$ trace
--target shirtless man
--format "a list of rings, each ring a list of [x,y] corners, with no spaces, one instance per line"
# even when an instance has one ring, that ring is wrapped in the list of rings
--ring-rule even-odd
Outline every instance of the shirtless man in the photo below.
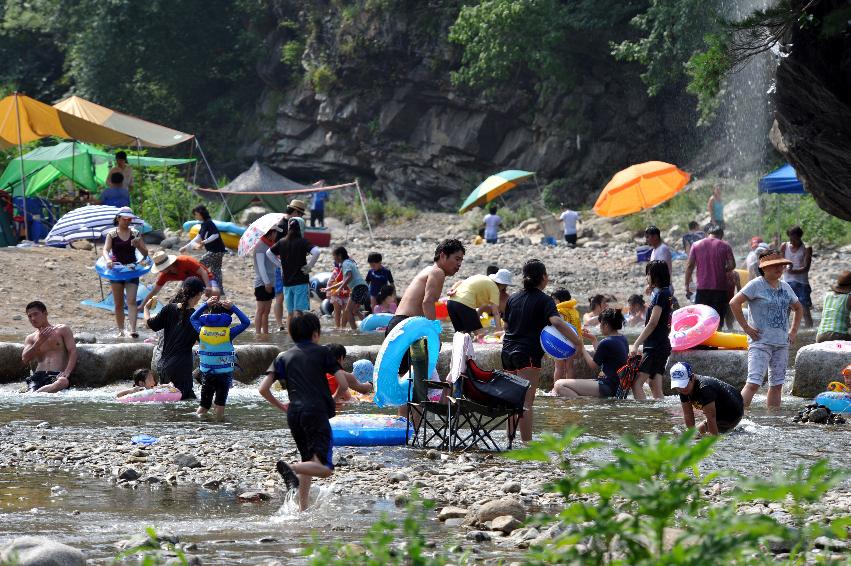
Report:
[[[427,319],[436,320],[435,303],[441,295],[446,277],[456,274],[459,270],[464,258],[465,249],[462,243],[456,239],[448,239],[441,242],[435,250],[433,265],[425,268],[419,272],[405,290],[395,314],[390,320],[385,332],[385,336],[389,334],[393,328],[407,318],[424,315]],[[406,353],[399,368],[400,375],[407,373],[410,363]]]
[[[48,393],[58,392],[69,387],[69,378],[76,365],[77,359],[77,352],[72,330],[67,326],[62,324],[54,326],[49,324],[46,305],[39,301],[33,301],[26,306],[26,314],[31,324],[37,331],[27,336],[22,355],[22,360],[26,365],[34,360],[38,363],[36,369],[27,380],[30,391]]]

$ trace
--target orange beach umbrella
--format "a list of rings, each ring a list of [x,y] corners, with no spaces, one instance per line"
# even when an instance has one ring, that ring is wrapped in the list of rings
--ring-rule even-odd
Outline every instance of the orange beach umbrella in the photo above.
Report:
[[[599,196],[594,206],[594,210],[599,216],[612,217],[623,216],[651,208],[668,200],[677,194],[690,181],[690,175],[671,164],[658,161],[651,161],[632,166],[617,173],[609,182]]]

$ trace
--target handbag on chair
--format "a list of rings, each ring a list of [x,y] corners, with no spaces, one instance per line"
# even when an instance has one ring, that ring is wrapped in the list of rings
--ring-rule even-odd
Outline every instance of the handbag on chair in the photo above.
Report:
[[[530,385],[528,380],[500,370],[485,371],[478,367],[472,359],[467,360],[467,370],[461,385],[463,396],[472,401],[488,407],[515,410],[523,410],[525,397]]]

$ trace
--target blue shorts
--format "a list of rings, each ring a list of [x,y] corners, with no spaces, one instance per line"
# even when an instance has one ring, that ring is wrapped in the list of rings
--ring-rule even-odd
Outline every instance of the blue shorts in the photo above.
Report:
[[[275,268],[275,274],[274,289],[276,294],[279,295],[283,293],[284,286],[283,285],[282,273],[281,268]]]
[[[789,281],[787,282],[803,306],[810,309],[812,307],[811,294],[811,286],[808,284],[796,281]]]
[[[284,297],[285,302],[288,313],[291,313],[295,311],[310,311],[309,294],[309,284],[298,284],[300,285],[287,286],[283,287]]]

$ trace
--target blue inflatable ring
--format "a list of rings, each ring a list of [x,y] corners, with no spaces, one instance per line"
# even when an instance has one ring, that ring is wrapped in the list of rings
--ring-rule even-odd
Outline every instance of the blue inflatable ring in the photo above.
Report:
[[[839,413],[851,414],[851,393],[838,391],[828,391],[820,393],[816,396],[814,402],[827,408],[832,412]]]
[[[439,321],[433,321],[423,317],[419,316],[406,319],[393,328],[389,335],[385,337],[375,364],[375,390],[374,401],[379,407],[404,405],[408,400],[408,379],[398,377],[398,371],[403,357],[413,342],[423,337],[427,338],[428,347],[428,375],[432,374],[436,367],[441,344],[440,341],[441,325]]]
[[[408,420],[404,417],[376,414],[346,414],[333,417],[330,421],[332,432],[333,446],[384,446],[405,445],[407,436]]]
[[[220,232],[231,233],[239,236],[243,235],[247,228],[233,223],[234,222],[226,222],[215,220],[213,222]],[[196,220],[188,220],[183,225],[183,231],[188,233],[193,226],[200,224],[200,222]]]
[[[113,268],[108,268],[106,259],[102,256],[98,258],[95,264],[95,269],[99,276],[110,281],[125,281],[137,278],[150,272],[152,265],[150,258],[143,258],[140,252],[136,249],[136,255],[137,263],[128,265],[114,264]]]
[[[386,327],[393,316],[391,313],[378,313],[374,314],[371,314],[365,317],[360,323],[359,328],[362,332],[374,332]]]

